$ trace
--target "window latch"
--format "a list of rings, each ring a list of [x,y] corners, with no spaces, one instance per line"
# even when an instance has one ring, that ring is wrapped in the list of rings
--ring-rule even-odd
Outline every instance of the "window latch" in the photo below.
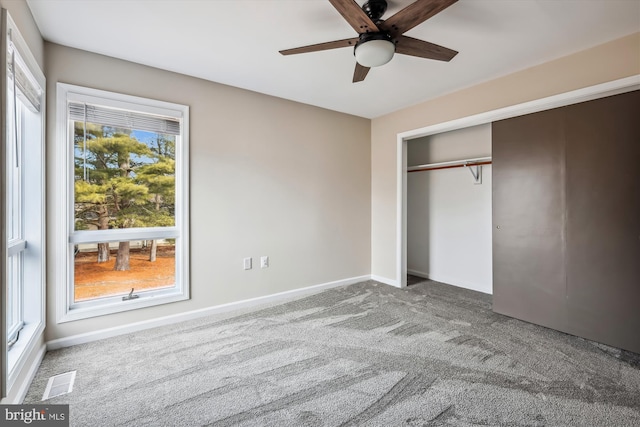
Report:
[[[122,300],[125,301],[139,298],[139,296],[140,295],[132,293],[134,292],[134,288],[132,288],[129,294],[125,296],[122,297]]]

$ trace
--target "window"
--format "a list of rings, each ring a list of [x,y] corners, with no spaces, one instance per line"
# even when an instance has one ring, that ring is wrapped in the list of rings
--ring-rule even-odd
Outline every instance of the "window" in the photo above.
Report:
[[[5,73],[2,97],[4,129],[0,154],[2,174],[0,178],[3,187],[2,214],[3,236],[5,240],[2,252],[2,285],[6,290],[2,303],[3,325],[2,341],[3,360],[7,356],[8,379],[3,378],[3,389],[10,388],[25,362],[25,358],[38,344],[38,337],[44,329],[44,287],[45,283],[44,244],[45,240],[44,149],[44,132],[45,78],[13,22],[4,9],[1,28],[6,35]]]
[[[58,83],[58,122],[60,136],[59,149],[63,151],[64,176],[68,193],[63,204],[65,229],[60,248],[66,256],[67,269],[59,291],[65,295],[58,319],[61,322],[187,299],[188,295],[188,178],[187,170],[188,151],[188,107],[184,106]]]

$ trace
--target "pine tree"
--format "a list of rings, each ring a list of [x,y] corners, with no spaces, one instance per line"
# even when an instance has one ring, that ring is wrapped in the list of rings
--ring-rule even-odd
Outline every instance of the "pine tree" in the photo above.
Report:
[[[147,164],[140,167],[137,171],[136,181],[147,187],[151,196],[150,200],[152,207],[147,213],[145,220],[148,226],[171,226],[175,225],[175,213],[174,209],[175,203],[175,143],[173,139],[158,135],[150,148],[155,155],[157,159],[155,163]],[[157,240],[152,240],[151,243],[149,261],[153,262],[156,261],[157,249]]]
[[[165,226],[174,225],[175,175],[175,145],[174,140],[157,135],[155,145],[141,142],[131,136],[131,132],[94,125],[87,133],[76,125],[76,172],[75,191],[76,229],[98,229]],[[129,241],[120,242],[114,270],[129,270],[130,248]],[[98,243],[98,262],[106,262],[109,258],[108,243]]]

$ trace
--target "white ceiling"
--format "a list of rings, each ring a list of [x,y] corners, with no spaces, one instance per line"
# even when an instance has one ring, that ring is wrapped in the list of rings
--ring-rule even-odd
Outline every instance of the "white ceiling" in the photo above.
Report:
[[[351,48],[287,56],[279,55],[278,50],[358,36],[327,0],[27,0],[43,37],[48,41],[288,99],[368,118],[373,118],[466,87],[640,31],[640,0],[462,0],[405,34],[442,45],[461,52],[449,63],[396,55],[390,63],[371,70],[364,82],[351,83],[355,61]],[[386,18],[410,4],[414,0],[390,0]]]

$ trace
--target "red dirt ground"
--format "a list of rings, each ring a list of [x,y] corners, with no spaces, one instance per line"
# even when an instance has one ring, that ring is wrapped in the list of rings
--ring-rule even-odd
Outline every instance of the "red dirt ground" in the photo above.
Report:
[[[130,271],[113,271],[117,251],[112,251],[110,261],[103,263],[96,263],[97,254],[94,252],[78,253],[75,258],[75,302],[99,297],[128,294],[133,287],[136,293],[142,290],[174,286],[175,280],[175,252],[173,247],[158,247],[156,262],[149,262],[149,249],[131,249],[130,256]]]

